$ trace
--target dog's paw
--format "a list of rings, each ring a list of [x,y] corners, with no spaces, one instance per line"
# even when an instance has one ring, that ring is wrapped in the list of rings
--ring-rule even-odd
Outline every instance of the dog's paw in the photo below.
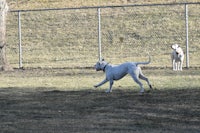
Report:
[[[147,90],[144,92],[149,93],[150,93],[151,90]]]
[[[144,92],[139,92],[139,96],[144,96]]]
[[[111,93],[113,91],[109,89],[105,91],[107,93]]]

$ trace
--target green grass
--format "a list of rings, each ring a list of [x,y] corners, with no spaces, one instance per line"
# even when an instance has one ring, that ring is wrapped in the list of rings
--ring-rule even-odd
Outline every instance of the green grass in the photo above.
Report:
[[[154,90],[149,92],[145,92],[143,96],[139,96],[139,86],[128,76],[121,80],[114,83],[112,93],[108,94],[104,92],[108,86],[107,84],[95,90],[92,86],[105,78],[103,73],[98,73],[93,70],[45,69],[26,69],[24,70],[16,70],[13,72],[0,72],[1,87],[0,88],[0,104],[1,108],[0,112],[1,116],[0,123],[1,132],[18,132],[22,133],[31,132],[35,133],[52,132],[91,132],[95,133],[108,132],[122,132],[126,133],[130,132],[147,133],[166,133],[170,132],[173,133],[180,132],[184,133],[191,132],[200,132],[199,125],[200,121],[199,98],[200,91],[199,90],[200,71],[197,69],[184,70],[183,72],[177,72],[167,69],[144,69],[143,72],[149,79],[152,84],[153,84]],[[148,90],[146,83],[143,82],[146,90]]]
[[[103,80],[105,77],[104,73],[98,72],[94,70],[86,69],[26,69],[24,70],[16,70],[13,72],[1,72],[1,87],[5,88],[3,87],[30,88],[31,86],[31,89],[40,87],[47,88],[56,88],[62,90],[78,90],[93,89],[93,86]],[[160,69],[154,68],[156,69],[144,69],[143,72],[150,80],[152,82],[153,88],[160,90],[174,88],[180,89],[185,88],[199,88],[200,72],[198,69],[194,69],[186,70],[186,69],[182,72],[175,72],[170,69]],[[114,88],[121,88],[122,90],[128,88],[132,90],[139,90],[139,86],[134,82],[129,75],[121,80],[114,83]],[[103,92],[109,87],[108,83],[101,87],[100,87]],[[144,86],[148,91],[147,85],[143,80]]]

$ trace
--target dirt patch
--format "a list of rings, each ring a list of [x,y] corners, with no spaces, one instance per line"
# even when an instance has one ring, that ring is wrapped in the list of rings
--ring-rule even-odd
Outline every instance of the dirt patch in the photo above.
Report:
[[[200,126],[200,89],[198,88],[183,89],[179,90],[174,89],[168,90],[156,90],[141,96],[135,91],[127,89],[124,90],[116,89],[113,93],[109,94],[95,90],[95,91],[88,90],[76,91],[60,91],[55,88],[39,88],[34,91],[30,91],[30,88],[0,88],[0,123],[1,132],[28,133],[26,132],[42,133],[46,132],[50,133],[77,132],[97,132],[142,132],[146,133],[169,132],[173,133],[178,132],[200,132],[199,124]]]

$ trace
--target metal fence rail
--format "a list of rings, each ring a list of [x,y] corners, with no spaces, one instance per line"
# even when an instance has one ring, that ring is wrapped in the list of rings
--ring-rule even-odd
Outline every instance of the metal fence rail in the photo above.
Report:
[[[200,47],[199,45],[200,39],[200,17],[200,3],[179,3],[177,4],[162,4],[140,5],[109,6],[95,7],[71,8],[49,9],[25,10],[20,10],[10,11],[7,28],[8,55],[11,64],[17,67],[88,67],[93,66],[97,59],[105,58],[105,59],[114,63],[118,63],[126,61],[137,61],[146,60],[148,52],[153,58],[152,66],[165,67],[171,67],[170,55],[171,51],[170,45],[177,43],[184,49],[186,56],[185,63],[185,67],[193,66],[198,68],[200,65],[198,59]]]

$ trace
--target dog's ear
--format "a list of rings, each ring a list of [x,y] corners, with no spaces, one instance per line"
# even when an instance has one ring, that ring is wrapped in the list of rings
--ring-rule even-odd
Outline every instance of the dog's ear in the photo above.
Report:
[[[178,44],[174,44],[170,47],[173,49],[177,49],[179,47]]]
[[[173,49],[174,49],[172,44],[171,47]]]

